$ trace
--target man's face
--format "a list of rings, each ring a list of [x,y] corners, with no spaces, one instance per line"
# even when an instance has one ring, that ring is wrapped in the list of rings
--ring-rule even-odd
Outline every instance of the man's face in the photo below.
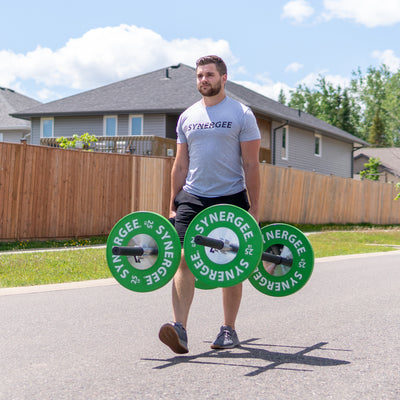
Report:
[[[216,68],[216,64],[208,64],[204,65],[198,66],[197,71],[197,85],[198,89],[202,96],[210,97],[219,94],[222,88],[225,84],[227,79],[227,75],[225,74],[221,76]]]

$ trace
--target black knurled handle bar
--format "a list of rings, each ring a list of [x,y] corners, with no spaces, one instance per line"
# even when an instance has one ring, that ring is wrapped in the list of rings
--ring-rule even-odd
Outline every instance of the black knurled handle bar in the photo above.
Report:
[[[112,248],[112,254],[116,255],[129,256],[134,256],[153,255],[157,255],[158,253],[158,249],[156,248],[145,248],[138,246],[115,246],[113,247]]]
[[[218,250],[225,251],[238,252],[238,247],[234,245],[227,245],[224,241],[200,235],[196,235],[194,238],[194,242],[199,245],[217,249]],[[287,266],[292,266],[293,260],[275,255],[267,252],[263,252],[261,257],[263,261],[271,262],[277,265],[281,264]]]

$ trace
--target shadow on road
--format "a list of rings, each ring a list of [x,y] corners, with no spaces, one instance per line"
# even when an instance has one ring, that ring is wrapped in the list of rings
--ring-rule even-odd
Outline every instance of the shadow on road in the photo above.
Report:
[[[273,345],[253,343],[260,339],[254,338],[242,342],[240,347],[229,350],[213,350],[195,355],[190,356],[178,356],[167,359],[142,359],[142,360],[163,362],[163,364],[153,368],[156,369],[162,369],[175,366],[184,363],[188,363],[214,365],[227,365],[239,367],[253,368],[252,372],[246,374],[245,376],[256,376],[266,371],[274,369],[291,370],[303,372],[311,372],[312,369],[301,368],[301,366],[336,366],[350,364],[350,361],[306,355],[314,350],[335,351],[342,351],[349,352],[352,350],[332,349],[325,347],[328,343],[326,342],[321,342],[309,347]],[[259,360],[267,362],[267,365],[256,365],[232,363],[232,361],[241,359],[254,360]],[[275,348],[296,349],[302,349],[296,353],[270,351],[264,348]],[[287,366],[283,365],[290,364]]]

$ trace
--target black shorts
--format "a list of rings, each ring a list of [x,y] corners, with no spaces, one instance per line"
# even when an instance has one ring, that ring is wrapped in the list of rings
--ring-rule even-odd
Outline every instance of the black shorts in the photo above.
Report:
[[[177,211],[176,210],[175,226],[182,244],[183,242],[186,231],[193,218],[200,212],[208,207],[219,204],[229,204],[237,206],[248,211],[250,207],[246,189],[240,192],[232,195],[224,196],[213,198],[202,197],[193,195],[181,190],[176,197],[174,201]]]

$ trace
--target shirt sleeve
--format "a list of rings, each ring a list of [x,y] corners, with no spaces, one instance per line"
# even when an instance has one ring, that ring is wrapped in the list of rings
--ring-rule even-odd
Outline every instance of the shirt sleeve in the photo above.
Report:
[[[242,129],[240,135],[240,142],[242,142],[260,139],[261,135],[258,127],[256,119],[251,109],[247,109],[244,114],[243,117],[243,124]]]
[[[177,138],[177,142],[178,144],[187,143],[187,138],[182,128],[182,115],[181,115],[178,120],[177,126],[176,128]]]

